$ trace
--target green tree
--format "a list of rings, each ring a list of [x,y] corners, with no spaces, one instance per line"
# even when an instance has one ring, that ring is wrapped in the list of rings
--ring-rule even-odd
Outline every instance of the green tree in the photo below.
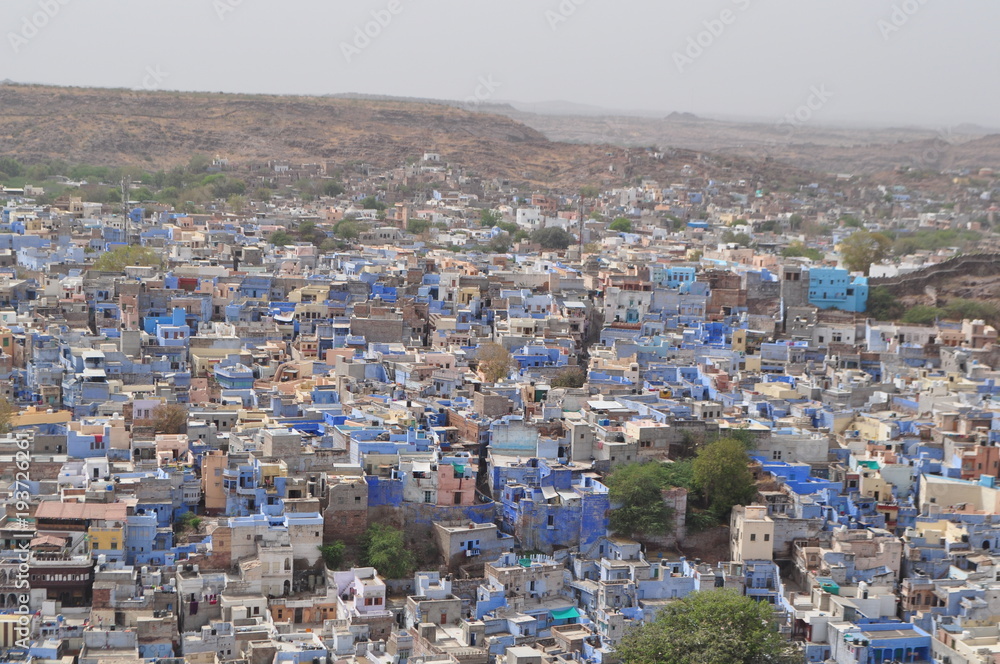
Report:
[[[889,290],[884,286],[876,286],[869,291],[869,295],[866,307],[866,313],[869,317],[879,321],[891,321],[899,318],[905,313],[905,308]]]
[[[893,242],[882,233],[872,233],[866,230],[860,230],[853,233],[840,244],[838,248],[845,264],[850,271],[859,271],[868,276],[872,264],[879,262],[888,256]]]
[[[496,383],[509,375],[513,371],[517,364],[508,350],[498,343],[491,342],[480,345],[476,354],[479,370],[487,382]]]
[[[802,242],[794,242],[783,249],[781,253],[783,257],[804,257],[816,261],[823,260],[824,254],[819,250],[814,248],[806,247]]]
[[[192,512],[188,511],[182,514],[173,522],[173,529],[176,534],[181,534],[190,531],[197,532],[203,523],[202,519]]]
[[[694,488],[693,459],[684,459],[663,464],[663,479],[667,486],[680,487],[685,488],[690,490]]]
[[[841,216],[839,220],[843,225],[845,227],[858,228],[862,228],[863,224],[861,220],[854,216],[849,214]]]
[[[358,203],[362,209],[368,210],[373,209],[381,211],[386,209],[386,204],[377,200],[375,196],[368,196]]]
[[[661,491],[669,486],[666,479],[665,465],[655,461],[644,463],[634,463],[618,467],[607,478],[611,503],[616,506],[609,513],[609,525],[611,530],[620,535],[631,537],[637,534],[661,535],[671,531],[673,515],[672,510],[665,504]]]
[[[983,320],[989,324],[997,323],[1000,316],[1000,311],[997,306],[989,302],[960,298],[956,298],[948,302],[945,309],[949,317],[956,319]]]
[[[205,171],[211,163],[211,159],[204,155],[196,154],[190,158],[187,169],[191,173],[201,173]]]
[[[480,215],[480,222],[483,227],[492,227],[498,225],[503,220],[503,216],[499,211],[487,209],[482,209]]]
[[[748,467],[749,459],[745,443],[733,438],[720,438],[699,450],[693,462],[693,477],[695,485],[704,497],[705,503],[720,519],[725,519],[734,505],[751,503],[756,494],[756,489],[751,472]]]
[[[791,215],[788,220],[789,228],[794,231],[798,231],[797,230],[802,227],[803,219],[802,215],[796,213]]]
[[[749,247],[753,241],[749,234],[742,232],[737,233],[727,229],[721,235],[722,242],[729,244],[734,243],[744,247]]]
[[[323,192],[326,197],[336,197],[342,195],[345,191],[344,187],[340,183],[333,181],[326,183],[323,187]]]
[[[0,434],[6,434],[11,432],[13,417],[17,414],[18,410],[9,400],[4,397],[0,397]]]
[[[600,191],[598,187],[591,185],[580,187],[579,194],[582,198],[596,198],[600,195]]]
[[[410,219],[407,223],[406,227],[408,232],[415,235],[420,235],[426,232],[430,227],[430,221],[423,219]]]
[[[575,236],[567,231],[559,227],[549,227],[534,231],[530,236],[532,241],[538,244],[545,249],[566,250],[575,240]]]
[[[285,230],[280,230],[271,234],[268,239],[269,243],[275,246],[285,246],[293,243],[293,239]]]
[[[587,377],[587,371],[581,367],[571,367],[561,371],[554,376],[550,383],[551,387],[576,388],[581,388],[586,383]]]
[[[244,210],[247,204],[246,199],[240,195],[231,195],[227,201],[227,207],[237,214],[241,214]]]
[[[381,523],[372,523],[365,533],[362,543],[362,561],[365,566],[373,567],[383,576],[390,579],[396,579],[408,577],[414,571],[414,558],[413,553],[406,545],[403,532]]]
[[[928,325],[934,323],[937,319],[947,317],[947,312],[943,309],[928,305],[917,305],[907,309],[900,318],[901,322],[908,324],[921,325]]]
[[[361,229],[357,221],[351,218],[346,218],[337,223],[337,224],[334,228],[334,235],[338,238],[349,240],[355,239],[360,236]]]
[[[773,608],[769,603],[759,601],[731,590],[698,591],[661,609],[652,622],[641,624],[627,632],[614,650],[624,664],[781,664],[794,661],[795,652],[776,630]]]
[[[628,219],[624,217],[617,217],[609,226],[609,231],[629,233],[632,231],[632,222]]]
[[[509,252],[512,244],[509,235],[501,234],[490,241],[485,248],[488,253],[504,254]]]
[[[10,177],[14,178],[22,176],[24,173],[24,167],[16,158],[4,157],[0,159],[0,171]]]
[[[162,266],[161,256],[151,248],[139,246],[119,246],[101,255],[94,264],[96,270],[111,272],[122,272],[126,267],[137,266]]]
[[[342,567],[346,551],[346,544],[342,541],[338,540],[327,545],[323,545],[318,547],[321,553],[323,559],[328,569],[337,571]]]

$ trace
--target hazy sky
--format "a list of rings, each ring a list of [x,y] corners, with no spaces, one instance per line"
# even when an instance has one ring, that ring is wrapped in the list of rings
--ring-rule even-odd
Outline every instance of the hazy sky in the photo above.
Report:
[[[689,112],[777,121],[791,113],[815,123],[925,124],[939,127],[968,121],[1000,128],[1000,40],[994,35],[1000,20],[1000,2],[993,0],[568,0],[2,0],[0,7],[5,42],[0,45],[0,79],[54,84],[242,92],[327,94],[349,92],[456,99],[534,102],[561,100],[610,108]]]

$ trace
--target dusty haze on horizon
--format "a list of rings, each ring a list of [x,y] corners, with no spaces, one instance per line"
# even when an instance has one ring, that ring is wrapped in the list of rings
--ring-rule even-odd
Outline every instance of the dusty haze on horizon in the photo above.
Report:
[[[1000,67],[1000,42],[992,33],[1000,18],[1000,3],[980,0],[946,3],[939,0],[842,0],[828,3],[811,0],[714,0],[696,3],[665,0],[367,0],[345,3],[320,0],[131,0],[7,0],[0,4],[4,38],[0,48],[0,79],[61,85],[284,94],[356,93],[461,100],[471,105],[508,99],[531,104],[556,100],[611,109],[678,112],[779,122],[795,112],[818,124],[947,125],[970,123],[1000,128],[1000,89],[994,82]]]

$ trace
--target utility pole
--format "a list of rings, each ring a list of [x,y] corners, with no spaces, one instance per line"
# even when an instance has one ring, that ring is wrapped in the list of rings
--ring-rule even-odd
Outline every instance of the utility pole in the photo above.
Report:
[[[130,245],[130,228],[129,201],[131,185],[131,179],[129,175],[124,175],[121,182],[122,204],[122,211],[126,245]]]

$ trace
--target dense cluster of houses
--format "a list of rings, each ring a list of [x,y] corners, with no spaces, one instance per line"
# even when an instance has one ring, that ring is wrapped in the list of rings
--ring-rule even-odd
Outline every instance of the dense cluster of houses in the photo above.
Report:
[[[774,605],[779,624],[808,662],[985,664],[1000,661],[1000,407],[1000,353],[996,329],[980,319],[908,326],[866,318],[869,279],[840,266],[835,245],[855,229],[842,226],[814,242],[825,259],[783,258],[800,211],[811,221],[837,220],[847,208],[819,184],[790,195],[766,195],[746,181],[714,182],[692,169],[670,187],[650,181],[590,197],[518,194],[502,182],[470,194],[432,154],[420,162],[374,179],[425,178],[443,185],[425,204],[401,202],[368,211],[358,203],[370,190],[312,203],[281,199],[240,214],[185,214],[155,206],[137,207],[125,218],[78,198],[39,206],[25,189],[11,190],[0,223],[0,391],[11,407],[0,443],[0,488],[6,508],[0,532],[0,661],[315,664],[350,661],[378,664],[555,664],[615,662],[614,647],[629,629],[691,592],[728,588]],[[671,534],[655,542],[609,531],[608,474],[625,464],[679,460],[691,445],[735,432],[751,437],[757,500],[733,510],[727,538],[710,545],[686,523],[687,489],[663,490],[675,520]],[[373,522],[398,527],[422,566],[411,576],[391,579],[373,567],[328,568],[322,548],[338,541],[357,548]],[[974,226],[967,212],[919,213],[904,187],[863,190],[845,180],[863,217],[865,197],[903,212],[868,225]],[[334,239],[336,225],[349,218],[368,223],[359,237],[328,251],[311,241],[269,242],[270,235],[310,225]],[[126,244],[150,247],[164,262],[109,272],[95,268],[97,258]],[[525,232],[505,254],[475,250],[511,231],[478,224],[483,207]],[[530,233],[555,226],[574,234],[571,246],[546,249]],[[950,256],[941,252],[872,270],[896,275]],[[754,247],[721,238],[724,231],[754,238]],[[268,178],[292,177],[289,165],[274,166]],[[964,193],[992,218],[989,199]],[[627,230],[608,229],[615,216],[632,220]],[[487,366],[502,347],[499,375]]]

